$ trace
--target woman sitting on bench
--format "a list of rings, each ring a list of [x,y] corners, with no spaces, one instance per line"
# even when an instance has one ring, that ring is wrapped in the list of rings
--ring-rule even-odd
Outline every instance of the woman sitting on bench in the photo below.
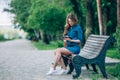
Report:
[[[62,68],[60,73],[62,74],[67,73],[68,69],[67,71],[67,68],[64,63],[62,57],[62,55],[66,55],[79,54],[80,50],[80,46],[79,45],[81,42],[83,38],[82,36],[83,34],[81,27],[77,24],[77,20],[78,22],[76,15],[75,15],[72,13],[68,14],[68,15],[66,19],[66,22],[65,27],[69,29],[65,31],[64,32],[64,41],[66,41],[66,47],[59,48],[55,50],[54,54],[55,56],[55,60],[52,66],[48,72],[47,75],[51,75],[57,72],[56,67],[59,62]]]

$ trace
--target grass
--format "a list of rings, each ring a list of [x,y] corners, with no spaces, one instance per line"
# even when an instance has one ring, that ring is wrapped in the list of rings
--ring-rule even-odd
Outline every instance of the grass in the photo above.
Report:
[[[115,48],[109,48],[107,51],[107,56],[113,58],[120,59],[120,54],[118,54]]]
[[[49,45],[44,43],[40,40],[39,42],[32,42],[33,47],[34,46],[39,50],[51,50],[55,49],[59,47],[62,47],[63,46],[62,43],[63,45],[62,41],[58,41],[54,42],[56,41],[51,41]]]
[[[107,73],[111,74],[113,76],[118,78],[118,80],[120,80],[120,71],[119,73],[120,69],[120,63],[118,64],[117,64],[113,66],[108,66],[106,67]]]
[[[118,80],[120,80],[120,71],[119,73],[120,69],[120,64],[117,64],[113,66],[107,66],[106,68],[107,72],[113,76],[118,78]],[[120,59],[120,54],[118,54],[115,48],[111,48],[107,50],[107,56],[112,58],[119,59]]]

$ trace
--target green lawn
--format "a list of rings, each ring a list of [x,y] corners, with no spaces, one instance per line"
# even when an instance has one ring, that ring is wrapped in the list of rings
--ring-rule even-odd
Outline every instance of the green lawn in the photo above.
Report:
[[[120,59],[120,54],[118,54],[115,48],[109,48],[107,51],[107,56],[113,58]]]
[[[56,41],[52,42],[54,41],[50,42],[50,44],[49,45],[44,43],[41,41],[37,42],[31,42],[33,43],[31,44],[39,50],[51,50],[55,49],[59,47],[61,47],[63,46],[62,43],[63,45],[62,41],[58,41],[54,42]]]

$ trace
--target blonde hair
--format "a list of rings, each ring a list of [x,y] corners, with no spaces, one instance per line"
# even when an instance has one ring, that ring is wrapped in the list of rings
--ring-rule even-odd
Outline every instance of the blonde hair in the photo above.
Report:
[[[70,27],[71,27],[68,22],[68,19],[70,19],[75,22],[76,25],[78,21],[78,20],[76,15],[73,13],[69,13],[66,18],[66,23],[64,27],[64,30],[63,35],[64,37],[67,33]]]
[[[67,17],[67,19],[70,19],[76,23],[78,22],[77,16],[73,13],[69,13]]]

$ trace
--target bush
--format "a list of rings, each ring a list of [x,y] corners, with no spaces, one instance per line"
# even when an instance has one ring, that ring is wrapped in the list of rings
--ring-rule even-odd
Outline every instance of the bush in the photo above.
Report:
[[[63,47],[63,41],[57,41],[58,48],[59,47]]]
[[[5,40],[4,36],[0,34],[0,41],[4,41]]]
[[[111,67],[107,67],[107,72],[115,77],[119,78],[117,79],[120,80],[120,71],[119,73],[120,69],[120,62],[119,64],[115,64],[117,65]]]
[[[109,48],[107,51],[107,56],[112,58],[119,59],[120,59],[120,54],[118,53],[117,52],[116,48]]]
[[[120,26],[116,28],[116,31],[114,35],[116,41],[115,45],[118,53],[120,54]]]
[[[57,42],[53,41],[50,42],[50,44],[46,44],[41,40],[37,41],[39,42],[33,42],[32,40],[32,45],[36,48],[40,50],[52,50],[57,48],[58,46]]]

